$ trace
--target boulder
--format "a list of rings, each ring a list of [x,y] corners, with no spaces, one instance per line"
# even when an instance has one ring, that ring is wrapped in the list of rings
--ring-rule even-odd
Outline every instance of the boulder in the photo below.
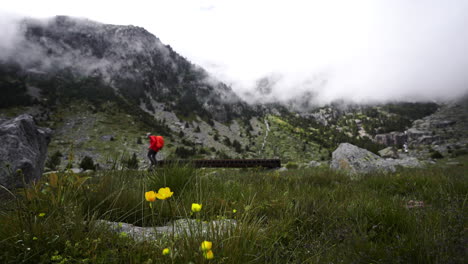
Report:
[[[384,159],[371,152],[348,143],[341,143],[337,149],[332,154],[331,168],[334,169],[344,170],[350,173],[358,173],[387,172],[395,172],[397,166],[406,167],[422,167],[421,163],[416,158],[394,159]]]
[[[395,166],[397,166],[409,168],[419,168],[423,167],[423,165],[417,158],[413,157],[405,157],[407,158],[397,159],[386,159],[385,162],[388,163],[392,164]]]
[[[193,219],[180,219],[173,222],[173,224],[169,222],[166,226],[150,227],[141,227],[126,223],[118,222],[114,222],[103,220],[96,220],[96,225],[108,228],[112,231],[131,238],[139,242],[148,241],[152,241],[169,236],[174,232],[175,235],[182,236],[205,236],[208,234],[229,234],[237,225],[237,221],[233,219],[214,220],[209,222],[201,221]]]
[[[115,140],[115,136],[113,135],[103,135],[102,137],[101,135],[101,140],[104,141],[113,141]]]
[[[19,177],[19,169],[24,176],[24,182],[28,183],[39,179],[42,174],[46,157],[48,144],[50,141],[51,133],[51,129],[37,127],[32,116],[24,114],[12,119],[0,119],[0,153],[0,184],[8,188],[21,187],[23,182],[23,176]]]
[[[307,165],[307,167],[311,168],[318,167],[322,165],[322,163],[317,161],[310,161]]]
[[[395,159],[399,158],[397,151],[394,147],[388,147],[379,151],[378,152],[379,155],[384,158],[391,158]]]
[[[81,168],[71,168],[66,171],[68,172],[72,172],[70,173],[78,174],[83,172],[83,169]]]

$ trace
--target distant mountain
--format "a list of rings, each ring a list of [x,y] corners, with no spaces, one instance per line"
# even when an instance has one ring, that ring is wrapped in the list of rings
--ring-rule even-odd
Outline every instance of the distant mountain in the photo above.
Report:
[[[55,78],[61,76],[68,79],[99,78],[105,86],[111,87],[117,95],[137,105],[143,104],[148,112],[154,112],[153,102],[163,103],[166,108],[186,116],[195,114],[207,119],[226,121],[244,115],[250,108],[228,86],[212,77],[203,69],[193,64],[178,54],[169,46],[164,44],[156,37],[141,27],[109,25],[83,19],[72,18],[63,16],[58,16],[47,21],[28,19],[22,21],[21,26],[24,37],[12,55],[10,61],[19,64],[26,72],[47,73],[40,79]]]

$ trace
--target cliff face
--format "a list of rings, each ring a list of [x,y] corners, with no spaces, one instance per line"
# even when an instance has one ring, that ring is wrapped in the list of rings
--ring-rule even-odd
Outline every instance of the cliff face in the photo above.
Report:
[[[47,152],[47,147],[50,140],[51,133],[50,129],[37,127],[34,122],[32,117],[28,115],[22,115],[10,120],[0,119],[0,144],[2,147],[0,150],[0,184],[9,188],[21,186],[23,182],[28,183],[37,180],[41,177]]]
[[[132,26],[120,26],[103,24],[87,20],[58,16],[48,21],[24,20],[21,25],[21,29],[24,35],[10,60],[21,65],[26,71],[56,76],[67,72],[66,78],[73,76],[77,78],[90,77],[102,79],[103,83],[113,88],[116,94],[120,95],[131,103],[138,105],[144,105],[146,110],[154,112],[152,104],[156,102],[164,104],[166,108],[184,115],[196,114],[205,117],[223,121],[235,116],[240,116],[250,108],[227,86],[209,76],[206,71],[188,61],[143,28]]]

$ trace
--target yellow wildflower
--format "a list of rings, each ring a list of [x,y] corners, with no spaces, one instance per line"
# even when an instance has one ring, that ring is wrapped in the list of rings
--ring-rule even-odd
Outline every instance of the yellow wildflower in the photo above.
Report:
[[[173,195],[173,191],[172,193],[169,187],[164,187],[166,188],[160,188],[156,194],[156,198],[161,199],[159,200],[164,200],[171,197]]]
[[[164,248],[162,251],[162,255],[166,255],[170,254],[170,249],[168,248]]]
[[[37,216],[42,217],[43,217],[47,214],[45,213],[41,213]]]
[[[153,202],[155,201],[157,196],[155,192],[153,191],[147,191],[149,192],[145,192],[145,199],[149,202]]]
[[[204,241],[201,243],[201,247],[200,247],[202,251],[206,251],[204,252],[211,250],[212,246],[212,242],[208,241]]]
[[[202,204],[192,203],[192,204],[191,208],[192,212],[197,212],[201,211],[202,207]]]
[[[206,252],[203,252],[203,256],[207,259],[210,260],[214,258],[214,254],[213,254],[212,250],[210,250]]]
[[[238,211],[235,209],[234,208],[232,212],[235,213]]]

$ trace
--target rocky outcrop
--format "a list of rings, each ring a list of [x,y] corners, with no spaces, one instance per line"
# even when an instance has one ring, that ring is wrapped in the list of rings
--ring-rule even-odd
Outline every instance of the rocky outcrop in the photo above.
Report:
[[[0,184],[8,188],[14,188],[22,185],[23,180],[18,171],[19,169],[24,176],[24,181],[27,183],[39,179],[42,174],[46,157],[47,149],[51,134],[51,130],[47,128],[40,128],[36,126],[32,116],[24,114],[10,120],[0,118]]]
[[[374,140],[378,143],[387,146],[402,146],[407,140],[407,136],[405,133],[399,132],[393,132],[389,133],[383,134],[378,134],[376,135]]]
[[[411,147],[422,145],[442,146],[441,149],[447,149],[447,146],[451,146],[457,144],[462,147],[468,143],[468,134],[465,132],[468,131],[468,96],[465,96],[454,101],[444,104],[433,114],[413,122],[412,128],[408,129],[408,142]]]
[[[398,166],[405,167],[421,167],[422,165],[416,158],[394,159],[384,159],[371,152],[348,143],[341,143],[337,149],[332,154],[331,168],[336,169],[343,170],[353,174],[358,173],[387,172],[394,172]]]
[[[411,128],[407,130],[408,140],[411,146],[419,145],[424,144],[431,144],[439,139],[439,137],[435,136],[433,136],[433,133],[429,131],[421,130],[415,128]]]

